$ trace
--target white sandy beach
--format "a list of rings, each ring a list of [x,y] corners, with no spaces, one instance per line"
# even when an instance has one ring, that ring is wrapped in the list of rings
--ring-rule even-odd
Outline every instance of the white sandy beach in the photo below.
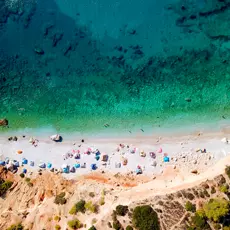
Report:
[[[0,137],[0,147],[1,161],[7,157],[11,159],[17,160],[21,163],[23,158],[28,159],[28,164],[19,169],[19,174],[24,167],[30,172],[38,169],[39,162],[52,163],[52,167],[59,170],[63,164],[68,164],[70,167],[77,163],[86,164],[86,168],[78,168],[75,173],[63,174],[65,177],[71,178],[92,172],[90,165],[94,163],[99,167],[94,171],[115,173],[124,173],[135,172],[138,165],[143,169],[143,174],[148,176],[159,175],[163,173],[165,168],[170,166],[182,173],[191,173],[191,170],[198,170],[198,172],[203,172],[209,167],[215,164],[216,162],[230,154],[230,145],[220,141],[225,135],[222,133],[208,133],[206,134],[195,134],[188,136],[160,137],[152,136],[136,135],[132,137],[123,138],[95,138],[91,137],[85,138],[83,144],[80,138],[76,137],[75,142],[73,138],[64,138],[63,142],[57,143],[50,140],[48,136],[38,137],[38,145],[36,148],[29,142],[30,136],[23,137],[17,134],[18,141],[9,141],[5,135]],[[74,159],[74,157],[64,160],[62,155],[68,152],[72,152],[74,150],[79,150],[81,155],[79,160]],[[101,158],[97,161],[94,154],[83,154],[88,147],[100,150]],[[106,164],[101,159],[103,154],[107,154],[109,158]],[[166,153],[171,161],[163,163],[163,158]],[[130,147],[120,148],[120,152],[116,150],[120,143]],[[156,158],[152,159],[149,154],[150,151],[156,153]],[[128,164],[122,166],[122,158],[127,158]],[[146,157],[140,157],[140,151],[146,152]],[[132,148],[137,148],[136,153],[129,153]],[[32,167],[29,164],[30,161],[34,161],[36,166]],[[121,168],[116,168],[115,163],[121,163]],[[23,154],[17,154],[17,150],[22,150]],[[153,167],[153,161],[156,161],[157,165]],[[162,153],[157,152],[162,147]],[[199,149],[207,151],[199,151]]]

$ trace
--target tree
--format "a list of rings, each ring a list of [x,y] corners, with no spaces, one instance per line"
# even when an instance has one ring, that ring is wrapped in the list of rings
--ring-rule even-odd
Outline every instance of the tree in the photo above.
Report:
[[[59,194],[55,197],[54,203],[59,205],[59,204],[63,205],[66,204],[67,201],[65,197],[65,192],[63,192]]]
[[[185,208],[187,211],[194,212],[196,211],[196,206],[189,201],[187,201],[185,205]]]
[[[133,214],[132,221],[135,228],[139,230],[158,230],[160,229],[159,224],[157,213],[153,210],[151,206],[147,205],[143,205],[145,206],[138,206],[134,208]]]
[[[23,230],[24,229],[22,225],[20,224],[14,225],[16,224],[12,225],[8,228],[6,229],[9,230]]]
[[[191,218],[192,222],[192,226],[190,226],[196,230],[201,230],[210,229],[208,224],[207,223],[206,218],[202,216],[197,213],[195,213],[195,215]]]
[[[125,216],[127,214],[128,210],[128,206],[118,205],[116,208],[116,214],[120,216]]]
[[[225,171],[225,172],[230,179],[230,166],[226,166]]]
[[[219,221],[221,217],[223,217],[227,215],[229,211],[229,202],[227,200],[223,199],[211,199],[209,202],[204,205],[204,208],[205,214],[209,219],[215,221],[213,222],[217,222]]]
[[[98,230],[93,226],[88,229],[89,230]]]
[[[133,227],[129,225],[126,227],[126,230],[133,230]]]
[[[85,201],[83,200],[81,200],[73,206],[69,212],[69,214],[74,215],[78,213],[76,212],[80,212],[84,213],[85,211]]]
[[[69,227],[75,230],[76,229],[78,229],[82,227],[82,225],[78,219],[74,219],[69,221],[67,222],[69,223],[67,223]]]

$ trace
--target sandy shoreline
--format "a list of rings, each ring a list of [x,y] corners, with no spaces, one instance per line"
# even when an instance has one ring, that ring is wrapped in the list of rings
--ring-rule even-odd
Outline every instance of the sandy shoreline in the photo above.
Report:
[[[220,160],[230,154],[230,145],[221,142],[222,137],[228,137],[228,130],[209,133],[195,132],[189,135],[178,135],[172,136],[171,134],[167,136],[147,135],[143,135],[143,133],[137,133],[130,137],[113,138],[108,136],[107,138],[98,138],[88,137],[84,138],[84,143],[81,136],[76,136],[74,140],[72,137],[64,136],[63,142],[57,143],[51,141],[47,135],[36,137],[39,141],[36,148],[29,142],[30,136],[17,135],[18,141],[8,141],[6,134],[0,136],[0,152],[2,161],[6,157],[17,160],[21,163],[23,158],[27,158],[28,162],[35,161],[35,166],[24,165],[23,167],[32,172],[37,171],[39,162],[52,163],[52,167],[59,170],[63,164],[67,164],[73,167],[77,162],[81,165],[86,164],[86,168],[77,168],[75,173],[62,174],[68,178],[72,178],[92,172],[91,168],[91,164],[97,164],[97,172],[122,173],[135,173],[138,165],[143,169],[143,174],[151,177],[161,175],[169,166],[183,175],[190,174],[193,169],[199,172],[203,172]],[[64,160],[62,155],[72,151],[80,151],[80,159],[76,160],[74,157]],[[101,156],[99,160],[95,160],[95,154],[91,153],[90,155],[84,153],[88,148],[100,150]],[[103,154],[108,155],[108,161],[104,163],[101,159]],[[170,162],[163,162],[164,155],[169,157]],[[155,160],[148,154],[153,151],[156,155]],[[128,162],[126,166],[122,164],[124,157]],[[120,144],[124,144],[126,146],[117,151]],[[146,153],[146,157],[141,157],[139,153],[142,152]],[[22,150],[23,154],[16,154],[17,150]],[[136,148],[136,153],[130,153],[133,148]],[[162,147],[162,153],[157,152]],[[121,167],[117,167],[120,162]],[[22,168],[18,171],[21,172]]]

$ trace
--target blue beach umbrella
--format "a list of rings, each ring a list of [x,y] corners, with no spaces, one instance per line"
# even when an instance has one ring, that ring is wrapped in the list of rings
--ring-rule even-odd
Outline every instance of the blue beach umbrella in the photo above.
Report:
[[[100,156],[98,155],[96,155],[95,159],[98,161],[100,158]]]
[[[0,161],[0,165],[3,166],[5,166],[5,161]]]
[[[49,168],[49,170],[52,166],[52,164],[51,163],[47,163],[47,168]]]
[[[96,170],[97,169],[97,165],[95,164],[91,164],[91,168],[92,170]]]
[[[169,157],[167,156],[164,157],[164,162],[169,162]]]
[[[76,168],[80,168],[80,164],[78,163],[73,166]]]
[[[22,159],[22,164],[28,164],[28,160],[25,158]]]
[[[22,173],[26,174],[27,173],[27,169],[24,168],[22,171]]]

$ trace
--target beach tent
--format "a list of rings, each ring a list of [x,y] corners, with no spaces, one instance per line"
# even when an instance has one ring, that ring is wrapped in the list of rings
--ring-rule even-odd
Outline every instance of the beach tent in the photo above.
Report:
[[[34,166],[34,161],[30,161],[30,166],[34,167],[32,166]]]
[[[12,162],[15,167],[19,167],[19,162],[15,160],[12,161],[14,162]]]
[[[5,161],[0,161],[0,165],[3,166],[5,166]]]
[[[80,153],[75,153],[74,156],[75,159],[80,159]]]
[[[91,168],[92,170],[96,170],[97,168],[96,164],[91,164]]]
[[[62,168],[63,173],[69,173],[69,166],[65,164],[64,165],[63,163]]]
[[[5,159],[5,163],[8,164],[10,160],[7,156]]]
[[[106,162],[107,160],[108,162],[108,155],[104,154],[102,157],[102,161]]]
[[[28,160],[25,158],[22,159],[22,164],[28,164]]]
[[[82,166],[78,163],[73,166],[76,168],[80,168]]]
[[[70,171],[71,173],[75,173],[76,171],[75,167],[71,167]]]
[[[96,155],[95,158],[97,161],[101,158],[100,157],[99,155]]]
[[[47,163],[47,168],[49,168],[49,170],[52,166],[52,164],[51,163]]]
[[[27,173],[27,169],[24,168],[22,171],[22,173],[26,174]]]
[[[151,152],[149,153],[151,158],[155,159],[156,158],[156,154],[153,152]]]
[[[169,157],[167,156],[165,156],[163,160],[165,161],[163,162],[169,162]]]
[[[40,163],[38,166],[41,168],[46,168],[46,164],[44,163]]]
[[[115,163],[115,168],[121,168],[121,163]]]

